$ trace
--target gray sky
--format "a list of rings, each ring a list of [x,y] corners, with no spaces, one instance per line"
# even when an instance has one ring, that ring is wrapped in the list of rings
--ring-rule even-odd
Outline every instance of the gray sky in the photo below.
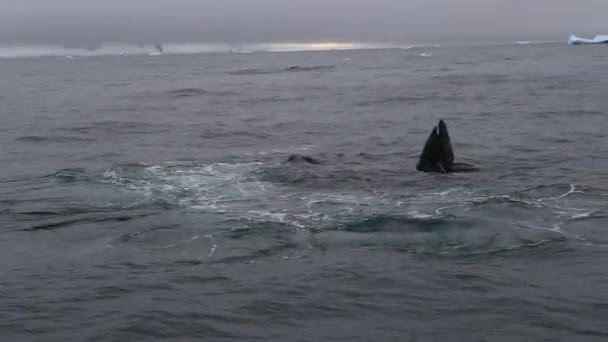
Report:
[[[322,40],[409,43],[444,43],[450,41],[481,41],[563,39],[570,33],[587,34],[608,34],[608,0],[0,0],[0,43],[55,44],[91,45],[103,43],[170,43],[190,42],[195,43],[248,43]]]

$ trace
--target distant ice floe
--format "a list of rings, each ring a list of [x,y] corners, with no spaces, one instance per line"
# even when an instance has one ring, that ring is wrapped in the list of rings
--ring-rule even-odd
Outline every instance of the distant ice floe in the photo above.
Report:
[[[583,38],[573,35],[571,35],[568,40],[568,44],[572,45],[593,44],[608,44],[608,35],[596,35],[594,38],[590,39]]]

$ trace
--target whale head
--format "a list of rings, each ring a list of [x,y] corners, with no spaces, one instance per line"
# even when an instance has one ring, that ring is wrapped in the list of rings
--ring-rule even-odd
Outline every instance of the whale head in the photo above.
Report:
[[[419,171],[430,172],[438,172],[447,173],[451,171],[454,163],[454,155],[447,126],[443,120],[440,120],[438,124],[433,129],[428,137],[418,163],[417,168]]]

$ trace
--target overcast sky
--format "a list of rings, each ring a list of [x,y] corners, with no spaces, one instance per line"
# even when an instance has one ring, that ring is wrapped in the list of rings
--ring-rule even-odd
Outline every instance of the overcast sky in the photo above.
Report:
[[[587,34],[608,34],[608,0],[0,0],[0,43],[55,44],[146,43],[192,42],[209,43],[248,43],[327,40],[332,41],[349,41],[407,43],[442,43],[455,40],[462,41],[472,40],[481,41],[508,40],[563,39],[570,33]]]

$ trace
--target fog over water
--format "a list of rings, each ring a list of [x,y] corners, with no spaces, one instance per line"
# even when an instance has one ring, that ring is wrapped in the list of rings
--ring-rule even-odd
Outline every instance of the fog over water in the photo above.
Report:
[[[275,0],[176,0],[172,1],[156,0],[55,0],[0,0],[0,44],[36,45],[51,44],[90,46],[108,43],[244,43],[342,41],[394,43],[440,43],[477,41],[482,42],[524,40],[560,40],[570,33],[585,35],[600,34],[608,30],[605,24],[605,14],[608,9],[608,2],[599,0],[583,0],[577,1],[551,0],[522,1],[514,0],[322,0],[295,1]]]

